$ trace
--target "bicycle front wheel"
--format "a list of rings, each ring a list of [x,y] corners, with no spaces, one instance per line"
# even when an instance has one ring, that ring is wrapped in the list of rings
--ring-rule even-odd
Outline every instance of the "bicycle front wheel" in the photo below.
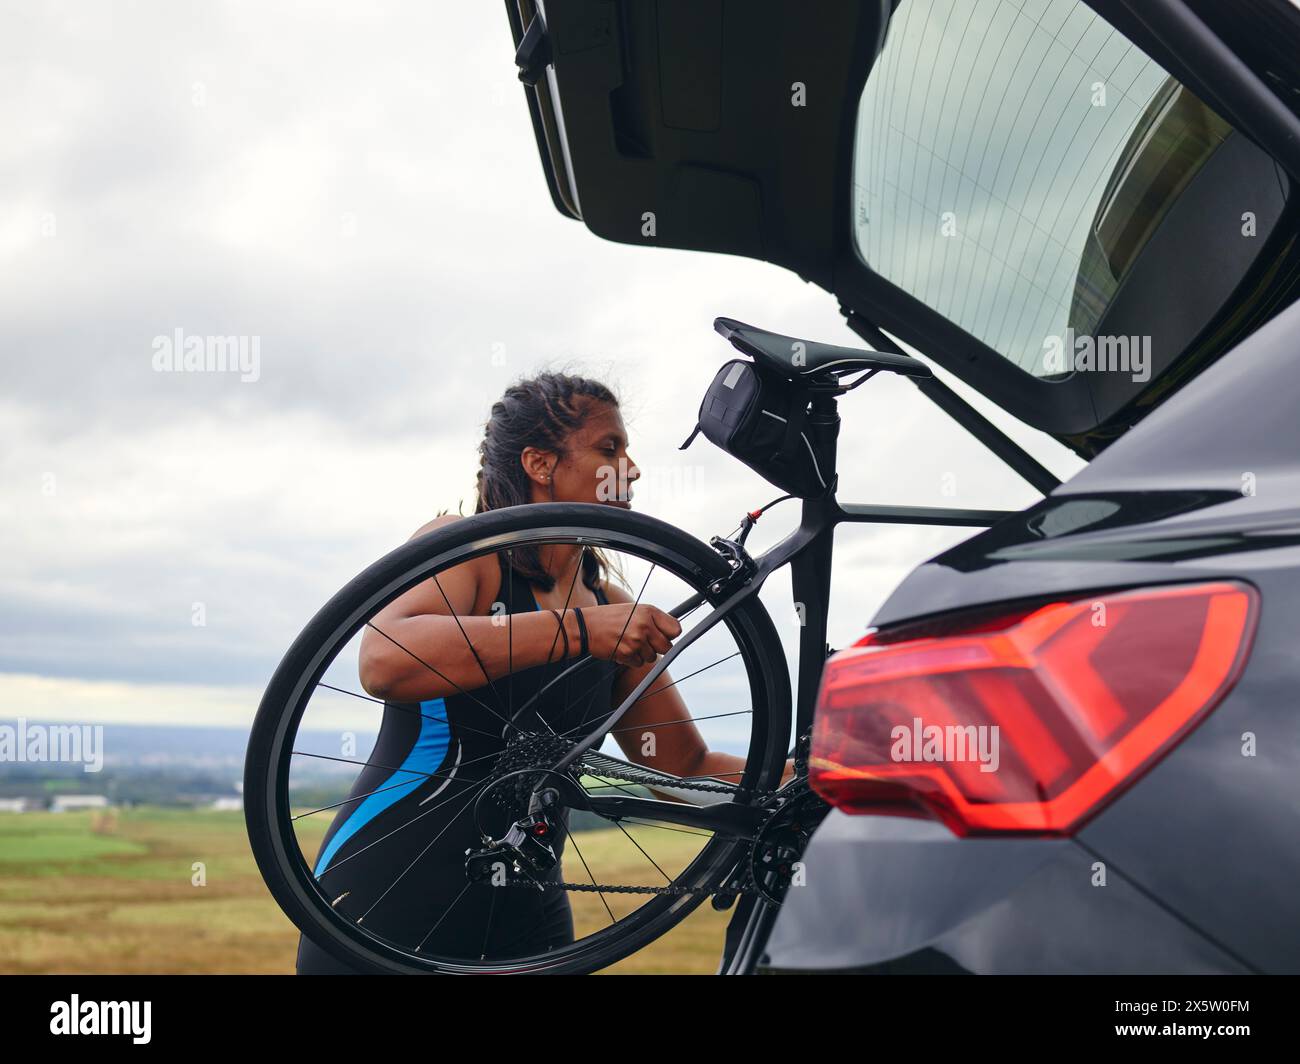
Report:
[[[518,556],[556,544],[600,558],[601,585],[665,610],[695,601],[679,618],[685,636],[710,611],[708,586],[731,572],[717,552],[663,521],[619,508],[585,503],[545,503],[505,508],[457,520],[398,548],[362,572],[324,606],[290,647],[265,692],[251,732],[245,768],[245,815],[254,856],[273,896],[306,937],[356,970],[379,973],[578,973],[596,971],[644,947],[677,924],[711,893],[733,886],[750,853],[754,834],[747,828],[684,829],[681,820],[599,815],[579,804],[566,815],[552,875],[472,877],[466,870],[467,851],[504,833],[525,811],[531,789],[562,754],[595,737],[565,771],[584,794],[621,794],[700,803],[756,806],[777,788],[790,744],[790,683],[781,642],[757,595],[749,597],[683,650],[641,696],[653,710],[632,728],[610,723],[620,701],[598,677],[611,662],[555,662],[488,678],[453,695],[392,704],[371,697],[359,686],[357,656],[360,634],[400,594],[461,564],[494,555],[506,575],[490,614],[509,629],[528,605],[504,603],[517,585],[506,582]],[[708,750],[732,754],[729,771],[685,775],[656,767],[655,750],[672,746],[686,728]],[[435,676],[445,680],[434,655],[403,649]]]

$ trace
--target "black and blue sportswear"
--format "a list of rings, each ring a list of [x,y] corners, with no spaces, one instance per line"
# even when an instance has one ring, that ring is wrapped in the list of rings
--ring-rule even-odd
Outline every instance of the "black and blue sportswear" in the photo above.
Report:
[[[574,677],[562,680],[520,713],[538,691],[572,664],[572,659],[517,670],[474,689],[416,703],[386,702],[374,749],[323,839],[313,871],[337,912],[361,923],[370,932],[427,956],[471,961],[532,955],[574,941],[572,913],[565,890],[468,884],[464,869],[466,851],[483,845],[474,817],[475,800],[513,734],[587,733],[586,725],[609,714],[616,663],[596,660]],[[529,581],[502,563],[501,600],[509,613],[540,610]],[[302,935],[297,960],[298,974],[346,974],[354,971]],[[491,793],[478,807],[484,831],[499,839],[520,811],[493,801]],[[597,603],[608,603],[603,591],[596,588]],[[562,878],[558,863],[550,879]],[[555,848],[563,852],[563,831]],[[515,728],[507,723],[513,708]]]

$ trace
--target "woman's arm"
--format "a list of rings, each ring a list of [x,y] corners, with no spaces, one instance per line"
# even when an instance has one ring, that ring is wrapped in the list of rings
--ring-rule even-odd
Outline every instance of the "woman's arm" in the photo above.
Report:
[[[715,776],[730,782],[737,781],[746,764],[743,757],[709,749],[668,670],[664,670],[615,726],[614,737],[629,760],[675,776]],[[617,708],[653,667],[653,663],[622,668],[615,677],[611,698],[611,709]],[[627,590],[607,582],[604,592],[611,603],[629,603],[633,601]],[[789,759],[781,780],[783,784],[794,775],[793,761]]]
[[[416,702],[482,687],[491,679],[562,657],[566,646],[554,614],[549,611],[473,616],[474,606],[488,580],[496,584],[500,567],[494,553],[450,568],[406,592],[376,614],[363,632],[359,660],[360,685],[375,698],[405,702]],[[412,538],[462,518],[458,515],[444,515],[420,528]],[[579,636],[575,617],[565,617],[571,651],[576,652]]]
[[[411,589],[376,614],[362,634],[359,667],[361,686],[376,699],[415,702],[485,687],[486,683],[516,671],[565,658],[566,642],[555,613],[548,609],[509,614],[498,610],[475,616],[475,604],[500,583],[500,565],[494,553],[451,567]],[[623,664],[639,664],[671,646],[658,624],[673,621],[652,606],[610,605],[582,607],[594,652]],[[577,657],[581,632],[573,609],[558,612],[568,639],[569,657]],[[416,531],[415,537],[459,519],[459,515],[443,515]]]

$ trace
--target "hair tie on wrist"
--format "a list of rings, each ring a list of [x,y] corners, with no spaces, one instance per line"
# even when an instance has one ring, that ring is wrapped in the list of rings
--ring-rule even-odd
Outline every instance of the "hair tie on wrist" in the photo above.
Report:
[[[570,646],[566,630],[563,623],[560,613],[556,610],[552,608],[550,610],[556,618],[560,633],[564,635],[564,650],[562,660],[568,659],[570,652]]]
[[[579,657],[586,657],[589,653],[589,639],[587,626],[581,611],[581,607],[575,607],[573,612],[576,614],[580,635],[580,640]]]

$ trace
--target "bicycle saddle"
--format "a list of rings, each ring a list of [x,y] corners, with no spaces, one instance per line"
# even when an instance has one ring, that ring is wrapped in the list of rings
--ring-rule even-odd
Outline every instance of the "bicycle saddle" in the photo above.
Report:
[[[882,370],[914,377],[927,378],[932,376],[931,372],[922,362],[907,355],[851,348],[804,340],[771,332],[726,317],[717,317],[714,323],[715,330],[730,341],[735,348],[769,369],[788,379],[804,379],[824,374],[835,375],[862,370]]]

